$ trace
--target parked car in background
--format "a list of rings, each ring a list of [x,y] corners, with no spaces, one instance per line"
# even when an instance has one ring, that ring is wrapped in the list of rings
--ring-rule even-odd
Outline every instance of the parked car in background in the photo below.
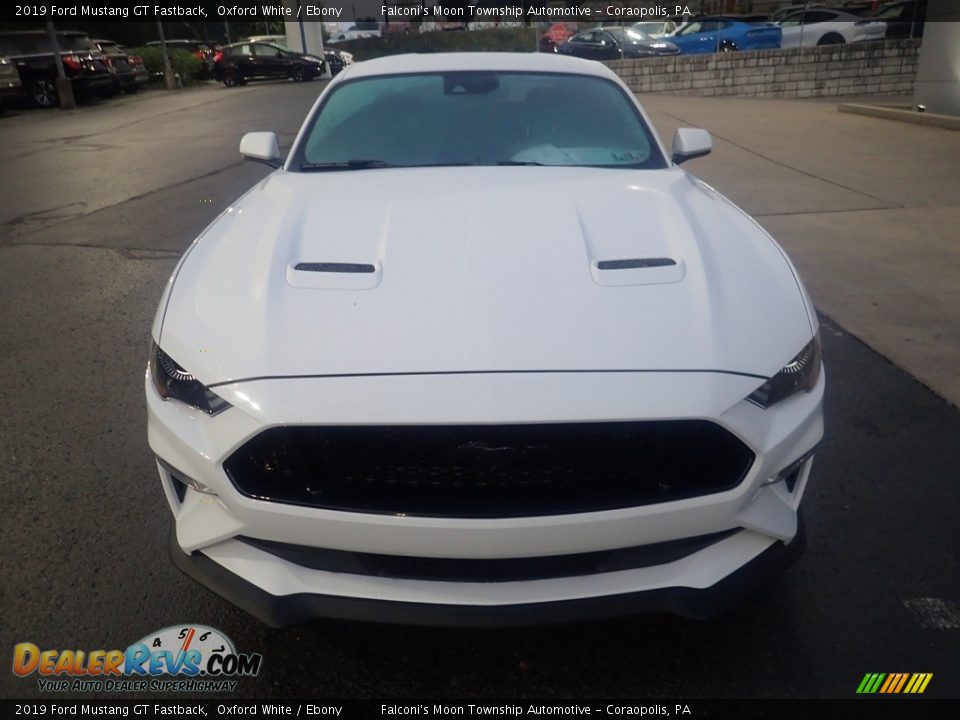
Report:
[[[769,14],[768,21],[773,23],[777,23],[789,15],[797,11],[801,11],[805,9],[812,9],[825,7],[824,5],[813,3],[794,3],[781,6]]]
[[[143,86],[149,83],[151,79],[149,71],[146,68],[145,61],[141,56],[134,53],[128,48],[119,45],[120,50],[128,55],[128,61],[133,71],[135,82],[138,88]]]
[[[102,39],[93,39],[92,41],[102,54],[108,67],[114,76],[116,89],[129,93],[136,92],[139,88],[134,66],[131,62],[129,54],[125,51],[114,41]]]
[[[786,48],[807,47],[868,41],[883,40],[886,32],[885,22],[866,19],[842,11],[823,8],[791,13],[778,23],[782,33],[781,47]]]
[[[353,62],[353,57],[350,53],[332,48],[324,47],[324,58],[332,76],[336,75],[348,65]],[[289,45],[286,35],[264,35],[260,36],[252,36],[244,39],[245,42],[251,42],[258,43],[263,42],[276,45],[286,50],[293,50]]]
[[[287,78],[297,81],[307,81],[323,74],[325,67],[325,61],[312,55],[299,53],[273,44],[248,42],[241,42],[221,47],[216,56],[214,76],[228,87],[246,84],[249,79],[276,79]]]
[[[654,39],[661,38],[671,34],[677,30],[678,26],[676,22],[672,21],[665,21],[663,22],[640,22],[634,23],[631,27],[633,31],[641,32]]]
[[[45,108],[57,107],[59,103],[56,84],[58,72],[55,56],[45,30],[0,32],[0,55],[5,57],[16,66],[23,87],[35,104]],[[85,32],[60,31],[56,35],[65,74],[71,81],[75,95],[79,100],[90,94],[107,94],[113,91],[115,81],[101,53]]]
[[[5,112],[5,104],[7,100],[20,98],[23,94],[23,87],[16,66],[10,62],[7,58],[0,56],[0,116]]]
[[[886,22],[886,39],[918,38],[923,36],[927,7],[927,0],[900,0],[880,7],[873,19]]]
[[[337,33],[328,38],[327,44],[335,44],[352,40],[368,38],[378,38],[382,36],[379,30],[365,29],[352,29],[343,32]]]
[[[606,60],[624,58],[636,58],[679,54],[679,48],[669,41],[662,39],[656,40],[640,32],[618,26],[597,28],[574,35],[567,41],[555,47],[555,53],[596,60]]]
[[[762,22],[750,22],[725,16],[699,18],[685,25],[667,38],[685,54],[705,53],[778,48],[781,46],[781,29],[773,24]]]

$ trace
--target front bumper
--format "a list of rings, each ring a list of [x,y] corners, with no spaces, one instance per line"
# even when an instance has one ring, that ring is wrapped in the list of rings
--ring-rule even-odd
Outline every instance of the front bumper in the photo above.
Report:
[[[284,625],[319,616],[430,624],[504,624],[659,611],[697,617],[712,615],[794,560],[804,544],[797,514],[813,461],[806,458],[790,486],[775,479],[780,471],[810,453],[822,436],[823,375],[814,391],[797,396],[765,411],[743,400],[759,384],[755,379],[707,374],[580,374],[546,376],[512,375],[253,381],[216,389],[234,407],[212,418],[174,401],[162,401],[146,379],[150,445],[166,465],[158,469],[175,521],[172,555],[180,569],[269,624]],[[277,425],[578,422],[703,417],[726,428],[749,446],[757,458],[741,484],[724,492],[650,505],[562,515],[498,518],[447,518],[348,512],[267,502],[239,494],[223,470],[223,461],[254,435]],[[292,561],[243,540],[249,538],[323,550],[457,561],[548,558],[646,546],[728,531],[736,532],[689,554],[666,562],[578,574],[477,582],[357,573]],[[176,486],[168,466],[203,484],[211,493]],[[637,398],[643,398],[643,415],[638,419]]]
[[[385,600],[304,592],[285,595],[273,595],[200,553],[188,554],[182,550],[171,527],[169,548],[173,564],[185,574],[270,627],[284,627],[319,618],[398,624],[458,627],[494,627],[550,624],[629,616],[645,613],[668,613],[699,620],[707,620],[725,611],[789,567],[802,553],[805,546],[805,529],[801,518],[796,535],[787,543],[775,542],[732,573],[705,589],[673,586],[649,590],[566,600],[496,605],[473,605]]]

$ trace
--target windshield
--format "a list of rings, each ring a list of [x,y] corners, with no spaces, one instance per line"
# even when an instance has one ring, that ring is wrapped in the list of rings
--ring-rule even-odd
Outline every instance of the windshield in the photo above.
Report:
[[[634,32],[644,34],[653,34],[667,32],[666,23],[656,22],[640,22],[631,26],[631,30]]]
[[[545,73],[469,71],[368,77],[346,82],[334,88],[310,120],[304,137],[292,157],[291,169],[312,170],[402,166],[517,164],[641,168],[667,167],[650,130],[634,105],[616,84],[599,77]]]
[[[626,37],[631,41],[648,42],[653,41],[651,37],[641,30],[630,28],[625,31]]]

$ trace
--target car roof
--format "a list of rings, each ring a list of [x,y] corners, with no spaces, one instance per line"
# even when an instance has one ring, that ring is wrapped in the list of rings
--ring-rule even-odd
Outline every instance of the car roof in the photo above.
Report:
[[[351,66],[350,79],[358,77],[433,72],[482,71],[548,72],[577,74],[607,78],[618,77],[603,64],[593,61],[550,53],[465,52],[461,53],[436,53],[393,55],[357,63]]]
[[[274,43],[274,40],[258,39],[247,39],[228,44],[224,44],[219,47],[223,49],[231,48],[245,45],[258,44],[262,44],[269,45]]]

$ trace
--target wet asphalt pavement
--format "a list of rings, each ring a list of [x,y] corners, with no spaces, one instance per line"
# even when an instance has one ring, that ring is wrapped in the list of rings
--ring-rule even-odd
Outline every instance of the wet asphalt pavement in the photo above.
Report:
[[[283,630],[268,629],[183,576],[168,561],[166,543],[169,516],[146,440],[142,384],[152,318],[162,287],[182,250],[209,221],[269,169],[240,162],[235,147],[245,130],[275,129],[287,146],[320,86],[277,83],[230,90],[210,86],[169,98],[158,91],[64,113],[21,110],[2,119],[4,180],[0,187],[0,500],[4,510],[0,533],[0,663],[9,663],[14,643],[29,641],[45,648],[121,648],[157,629],[184,622],[219,627],[243,651],[264,654],[262,674],[241,682],[235,697],[616,697],[851,697],[864,672],[933,672],[928,697],[960,697],[960,532],[960,413],[825,317],[822,328],[827,377],[826,433],[805,499],[808,551],[789,572],[731,612],[709,623],[654,617],[552,627],[497,630],[424,629],[322,621]],[[39,696],[35,679],[24,680],[0,671],[0,697]]]

